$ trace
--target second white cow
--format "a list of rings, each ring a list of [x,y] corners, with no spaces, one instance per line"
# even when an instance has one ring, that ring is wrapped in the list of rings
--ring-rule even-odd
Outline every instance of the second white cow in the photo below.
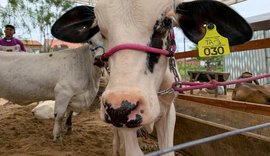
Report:
[[[0,88],[1,86],[0,97],[7,99],[20,105],[26,105],[36,101],[55,100],[55,109],[54,107],[55,122],[53,132],[53,140],[56,141],[61,137],[62,128],[61,123],[66,112],[71,115],[71,111],[79,112],[89,107],[95,98],[99,88],[99,82],[101,75],[101,68],[94,65],[94,54],[91,50],[92,46],[88,45],[85,45],[76,49],[68,49],[56,52],[36,54],[24,53],[25,54],[15,52],[11,53],[4,52],[0,52]],[[66,126],[71,130],[71,121],[68,121]]]
[[[38,119],[50,119],[54,118],[54,113],[55,101],[53,100],[48,100],[38,104],[35,108],[33,108],[31,112],[32,112],[33,116]]]

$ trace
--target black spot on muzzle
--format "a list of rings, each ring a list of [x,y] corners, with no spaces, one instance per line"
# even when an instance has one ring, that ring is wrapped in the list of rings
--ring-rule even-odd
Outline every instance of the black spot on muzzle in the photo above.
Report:
[[[142,122],[142,118],[141,115],[137,114],[136,113],[136,118],[137,119],[128,121],[128,115],[134,110],[138,107],[138,103],[134,104],[131,103],[126,100],[122,101],[121,107],[120,107],[116,109],[112,108],[112,105],[106,102],[104,105],[105,111],[106,109],[105,118],[106,122],[109,123],[113,124],[116,127],[121,127],[125,126],[129,128],[139,127]]]

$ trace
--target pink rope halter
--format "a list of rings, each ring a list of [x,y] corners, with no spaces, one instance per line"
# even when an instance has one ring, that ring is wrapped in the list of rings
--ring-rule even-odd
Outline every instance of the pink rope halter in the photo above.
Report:
[[[175,54],[173,53],[172,53],[166,50],[150,47],[142,45],[136,44],[121,44],[119,45],[118,45],[112,48],[105,53],[102,58],[103,61],[106,60],[112,55],[117,52],[121,50],[129,49],[133,50],[137,50],[141,52],[147,52],[159,54],[163,55],[172,56]]]
[[[232,81],[223,82],[219,82],[215,80],[212,80],[208,83],[204,83],[188,82],[180,82],[181,85],[189,85],[190,87],[183,87],[178,88],[176,83],[173,83],[172,88],[176,91],[180,92],[192,90],[197,89],[207,88],[210,89],[214,89],[218,86],[222,86],[234,84],[239,83],[250,81],[252,81],[258,79],[270,77],[270,74],[265,74],[263,75],[257,76],[249,78],[244,78]]]
[[[141,52],[155,53],[158,54],[169,56],[174,56],[175,50],[176,52],[175,36],[173,31],[171,31],[171,50],[169,51],[162,49],[155,48],[147,46],[136,44],[129,43],[125,44],[121,44],[114,47],[109,50],[102,56],[101,60],[103,61],[107,60],[110,56],[119,51],[122,50],[128,49],[133,50],[137,50]]]

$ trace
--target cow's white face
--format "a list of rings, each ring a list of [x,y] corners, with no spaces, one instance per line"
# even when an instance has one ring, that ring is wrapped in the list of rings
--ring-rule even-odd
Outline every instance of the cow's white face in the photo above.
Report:
[[[162,55],[143,52],[132,50],[123,50],[111,55],[108,61],[110,72],[110,77],[108,85],[102,96],[101,116],[108,122],[120,127],[136,127],[153,122],[159,116],[160,108],[157,93],[164,76],[165,71],[167,67],[167,57]],[[107,50],[120,44],[129,43],[133,43],[163,49],[169,49],[169,35],[172,28],[172,20],[165,15],[172,9],[172,0],[161,0],[163,1],[151,0],[145,3],[145,0],[130,1],[120,0],[100,0],[95,9],[95,14],[101,33],[103,36],[106,49]]]
[[[170,47],[170,31],[172,28],[172,23],[171,19],[165,16],[168,12],[173,10],[173,0],[100,0],[95,8],[88,6],[78,6],[70,10],[61,17],[54,25],[52,29],[52,34],[56,37],[65,41],[78,43],[85,42],[95,34],[100,31],[104,39],[104,48],[108,50],[120,44],[128,43],[137,44],[168,50]],[[161,83],[169,86],[171,82],[167,81],[168,74],[164,75],[167,68],[167,60],[166,56],[133,50],[121,50],[109,57],[108,62],[110,70],[110,79],[107,87],[102,97],[102,117],[107,121],[118,127],[138,127],[153,122],[159,117],[160,109],[160,105],[157,94],[160,88]],[[250,39],[252,35],[252,30],[245,20],[234,11],[220,2],[209,0],[189,2],[176,4],[176,9],[177,21],[186,36],[196,44],[204,36],[205,30],[204,25],[210,23],[214,23],[217,27],[218,32],[223,36],[228,37],[230,45],[235,45],[240,44]]]

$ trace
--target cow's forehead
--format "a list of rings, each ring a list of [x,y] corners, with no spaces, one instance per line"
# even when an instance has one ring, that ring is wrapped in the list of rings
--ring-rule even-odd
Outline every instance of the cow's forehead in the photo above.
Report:
[[[173,2],[172,0],[100,0],[95,9],[95,13],[97,18],[100,29],[104,33],[109,30],[114,30],[118,29],[124,31],[128,28],[131,34],[134,30],[142,31],[151,30],[158,19],[161,15],[171,10],[172,10]]]

